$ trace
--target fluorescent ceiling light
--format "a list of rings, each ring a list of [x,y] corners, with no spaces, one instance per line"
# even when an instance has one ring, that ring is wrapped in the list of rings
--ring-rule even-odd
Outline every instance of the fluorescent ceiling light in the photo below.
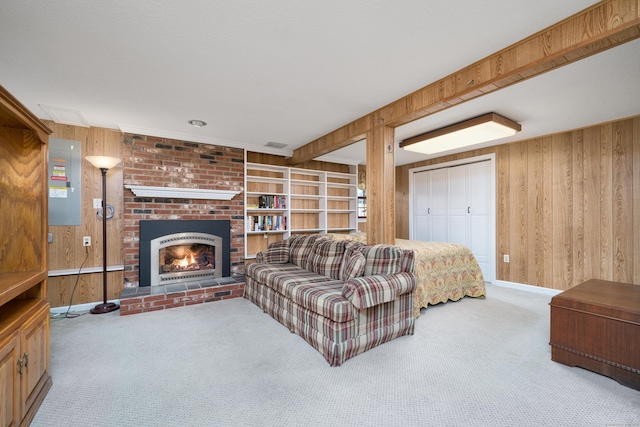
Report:
[[[410,138],[401,142],[399,146],[406,150],[428,154],[432,154],[468,146],[499,139],[510,136],[521,130],[521,125],[511,120],[494,113],[490,113],[484,115],[436,130]]]

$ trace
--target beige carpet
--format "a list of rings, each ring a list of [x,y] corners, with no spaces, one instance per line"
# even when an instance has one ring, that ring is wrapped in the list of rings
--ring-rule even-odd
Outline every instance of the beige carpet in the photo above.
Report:
[[[549,334],[549,296],[488,285],[488,299],[466,299],[428,308],[417,321],[415,336],[399,338],[347,361],[342,367],[330,368],[319,353],[244,298],[123,317],[113,313],[53,321],[51,329],[51,370],[54,384],[33,422],[34,426],[424,426],[640,426],[640,393],[603,376],[578,368],[572,368],[550,361]]]

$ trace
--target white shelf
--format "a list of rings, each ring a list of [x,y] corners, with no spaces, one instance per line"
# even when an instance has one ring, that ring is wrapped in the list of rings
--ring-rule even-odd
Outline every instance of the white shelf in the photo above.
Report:
[[[256,250],[262,250],[267,244],[280,238],[289,238],[292,234],[305,233],[317,233],[322,234],[335,231],[357,231],[357,174],[293,168],[284,166],[266,165],[245,162],[245,206],[248,206],[247,199],[267,195],[281,196],[286,198],[286,208],[245,208],[245,216],[266,215],[282,215],[286,220],[287,228],[294,224],[298,226],[309,224],[314,228],[298,228],[286,230],[252,231],[245,231],[245,259],[254,259]],[[337,221],[338,217],[332,216],[341,214],[349,216],[344,218],[344,227],[327,227],[329,217],[333,218],[338,225],[342,225],[342,220]],[[277,175],[278,178],[251,174],[263,172],[267,175]],[[301,190],[306,192],[310,191],[317,194],[299,194]],[[309,208],[290,208],[293,206],[309,206]],[[276,191],[269,191],[269,184],[273,184],[271,189]],[[334,202],[334,206],[327,202]],[[260,238],[263,234],[265,239]]]
[[[286,184],[287,180],[288,179],[282,178],[269,177],[261,176],[246,176],[247,183],[248,182],[265,183]]]
[[[316,228],[314,229],[295,229],[291,230],[292,235],[293,234],[298,233],[319,233],[325,230],[326,229]]]
[[[285,208],[246,208],[246,211],[249,212],[255,213],[260,212],[258,213],[264,214],[263,213],[267,215],[271,213],[282,213],[287,211],[287,209]]]

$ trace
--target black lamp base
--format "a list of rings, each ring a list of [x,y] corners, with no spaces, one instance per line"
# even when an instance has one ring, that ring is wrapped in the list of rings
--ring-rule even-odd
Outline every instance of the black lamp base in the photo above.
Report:
[[[116,310],[119,309],[119,305],[118,305],[114,303],[102,303],[104,304],[99,304],[97,305],[92,309],[90,311],[91,314],[101,314],[111,312]]]

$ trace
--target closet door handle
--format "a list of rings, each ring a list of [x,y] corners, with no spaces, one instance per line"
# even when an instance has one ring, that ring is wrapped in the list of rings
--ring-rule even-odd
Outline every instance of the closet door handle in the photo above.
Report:
[[[430,208],[428,208],[428,214],[430,214]]]
[[[470,207],[468,207],[468,213],[470,213]]]

